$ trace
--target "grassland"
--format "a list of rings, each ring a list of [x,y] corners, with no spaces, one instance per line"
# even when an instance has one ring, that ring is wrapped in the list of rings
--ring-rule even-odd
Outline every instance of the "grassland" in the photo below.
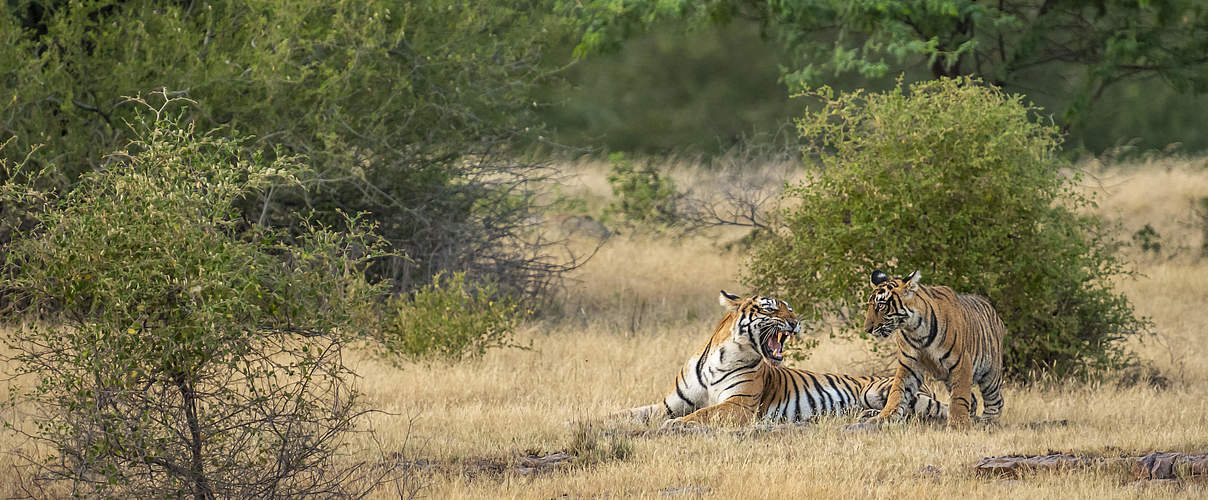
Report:
[[[360,445],[417,466],[394,487],[381,489],[376,496],[387,499],[409,491],[437,498],[515,497],[852,498],[918,497],[1133,498],[1140,496],[1204,497],[1208,492],[1204,483],[1135,482],[1112,470],[1100,469],[1037,475],[1019,481],[977,477],[969,468],[981,457],[1059,451],[1110,456],[1165,451],[1208,452],[1208,361],[1208,334],[1201,319],[1208,294],[1208,258],[1199,257],[1204,228],[1193,202],[1208,194],[1208,171],[1205,159],[1172,159],[1109,167],[1087,163],[1085,189],[1098,197],[1100,214],[1118,222],[1122,239],[1149,223],[1163,238],[1160,255],[1124,248],[1139,274],[1117,285],[1155,325],[1155,335],[1132,347],[1168,381],[1162,386],[1121,383],[1121,376],[1090,384],[1057,382],[1008,387],[1002,426],[961,432],[918,424],[899,424],[874,432],[843,432],[854,417],[828,418],[810,425],[770,431],[724,430],[700,434],[661,435],[630,424],[584,425],[613,410],[655,402],[663,397],[679,364],[704,341],[722,313],[715,299],[719,289],[747,293],[740,281],[744,255],[723,246],[741,234],[728,232],[691,235],[625,234],[614,236],[572,278],[545,319],[525,325],[516,335],[532,349],[503,349],[470,361],[390,364],[363,352],[348,358],[363,378],[358,383],[371,405],[389,413],[372,418],[378,441]],[[867,341],[832,336],[836,329],[806,333],[821,342],[806,359],[790,365],[818,371],[868,372],[878,367]],[[562,194],[586,200],[590,211],[599,209],[609,196],[602,165],[571,165]],[[521,457],[565,450],[581,452],[595,443],[603,451],[594,459],[582,458],[550,471],[525,474],[516,469]],[[681,185],[706,189],[714,178],[681,166],[675,174]],[[24,444],[7,439],[10,450]],[[16,491],[10,483],[0,493]]]

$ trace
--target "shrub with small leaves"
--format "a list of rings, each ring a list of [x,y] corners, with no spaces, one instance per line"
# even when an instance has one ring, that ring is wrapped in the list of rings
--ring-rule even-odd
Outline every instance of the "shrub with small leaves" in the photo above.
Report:
[[[1135,232],[1132,236],[1132,241],[1144,252],[1152,252],[1160,255],[1162,246],[1160,241],[1161,237],[1150,224],[1146,224],[1143,228]]]
[[[431,284],[423,286],[410,295],[397,295],[388,302],[379,333],[381,342],[389,353],[413,358],[434,357],[456,359],[466,356],[480,356],[490,348],[514,346],[511,335],[519,317],[519,304],[509,296],[501,294],[493,283],[476,283],[467,279],[463,272],[450,275],[438,275]]]
[[[629,223],[652,224],[673,224],[678,220],[677,203],[680,198],[671,179],[660,175],[658,171],[649,164],[638,167],[622,153],[610,153],[611,170],[607,179],[616,198],[606,210],[606,216],[619,216]]]
[[[341,440],[364,412],[339,352],[367,321],[385,287],[365,281],[363,270],[381,250],[382,242],[354,218],[338,231],[302,220],[296,232],[287,233],[251,224],[238,207],[241,199],[275,185],[292,184],[304,166],[295,158],[266,159],[245,153],[239,142],[196,132],[164,114],[165,103],[149,121],[132,126],[139,138],[110,157],[104,168],[84,174],[76,187],[59,196],[37,195],[36,176],[8,176],[0,192],[4,201],[41,200],[36,231],[16,231],[5,245],[4,289],[19,296],[12,332],[6,339],[8,367],[31,383],[12,387],[9,404],[32,408],[37,427],[30,435],[53,452],[32,458],[37,480],[68,481],[73,492],[86,497],[169,498],[356,496],[364,492],[349,484],[362,478],[365,471],[340,459]]]
[[[777,226],[759,244],[749,262],[747,277],[753,288],[784,296],[807,318],[862,310],[870,292],[869,275],[873,269],[885,269],[900,277],[918,268],[925,284],[950,286],[959,292],[987,296],[1005,322],[1004,367],[1015,378],[1037,370],[1058,376],[1091,374],[1129,364],[1133,358],[1125,347],[1125,338],[1148,332],[1148,322],[1136,316],[1127,298],[1113,290],[1113,278],[1127,274],[1099,220],[1077,210],[1091,203],[1076,191],[1076,183],[1057,154],[1061,132],[1021,101],[973,79],[940,79],[880,93],[836,94],[825,88],[806,94],[821,103],[797,123],[809,156],[822,165],[812,178],[785,191],[792,207],[781,211]]]
[[[189,118],[200,130],[225,126],[254,138],[246,147],[307,157],[306,191],[290,184],[250,195],[242,204],[259,222],[276,227],[298,224],[297,212],[334,227],[344,222],[343,213],[363,213],[394,251],[368,268],[370,279],[391,279],[395,290],[409,291],[444,269],[489,277],[503,288],[532,295],[541,294],[575,263],[552,258],[564,254],[559,241],[537,237],[536,216],[541,206],[534,188],[552,172],[521,151],[521,145],[542,140],[538,85],[556,77],[561,62],[543,55],[562,40],[564,21],[547,3],[426,0],[159,1],[153,0],[18,0],[0,7],[0,142],[12,137],[14,146],[0,151],[0,157],[19,162],[37,144],[29,162],[52,170],[59,187],[74,185],[82,173],[106,168],[106,154],[124,147],[133,134],[122,125],[137,113],[122,97],[161,88],[193,100]],[[0,206],[0,216],[21,215],[20,207]]]

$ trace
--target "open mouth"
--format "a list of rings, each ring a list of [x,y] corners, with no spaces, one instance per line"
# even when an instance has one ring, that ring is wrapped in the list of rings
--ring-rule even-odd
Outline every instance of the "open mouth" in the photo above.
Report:
[[[763,346],[763,355],[774,367],[782,363],[784,358],[783,348],[785,343],[791,338],[794,332],[784,330],[771,333],[765,341]]]

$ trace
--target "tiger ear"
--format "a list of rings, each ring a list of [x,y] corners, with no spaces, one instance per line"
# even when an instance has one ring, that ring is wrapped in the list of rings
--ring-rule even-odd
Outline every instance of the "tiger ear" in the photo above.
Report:
[[[915,270],[902,280],[907,282],[907,292],[913,293],[917,291],[919,287],[919,283],[921,276],[921,271]]]
[[[730,294],[721,289],[719,297],[719,302],[721,306],[733,311],[738,309],[741,301],[741,297]]]
[[[889,275],[878,269],[873,271],[870,278],[871,283],[873,287],[875,287],[889,280]]]

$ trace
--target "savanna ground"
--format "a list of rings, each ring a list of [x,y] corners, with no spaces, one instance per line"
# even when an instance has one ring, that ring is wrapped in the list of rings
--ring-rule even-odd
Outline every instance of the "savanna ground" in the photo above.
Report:
[[[1122,241],[1148,223],[1161,236],[1162,252],[1155,255],[1131,246],[1123,250],[1140,274],[1117,285],[1155,325],[1155,334],[1133,348],[1161,377],[1116,374],[1094,383],[1051,382],[1009,386],[1001,426],[957,432],[917,423],[897,424],[872,432],[844,432],[855,416],[827,418],[813,424],[763,432],[734,429],[695,434],[659,434],[630,423],[598,424],[599,417],[611,411],[661,401],[682,361],[708,337],[722,313],[716,299],[719,289],[749,294],[741,282],[743,251],[727,245],[743,233],[732,231],[678,235],[637,231],[613,236],[585,266],[578,270],[546,319],[522,326],[516,340],[531,349],[496,349],[479,360],[392,364],[366,353],[352,352],[351,360],[370,405],[388,412],[372,418],[377,443],[363,442],[386,459],[403,459],[410,472],[375,496],[386,498],[409,493],[435,497],[597,497],[844,498],[973,496],[1111,498],[1147,495],[1203,497],[1208,490],[1201,482],[1137,482],[1107,468],[1033,475],[1021,480],[985,478],[969,469],[982,457],[1060,451],[1099,456],[1141,455],[1154,451],[1208,452],[1208,363],[1200,360],[1208,349],[1201,316],[1208,293],[1208,258],[1199,257],[1204,225],[1195,203],[1208,193],[1208,159],[1174,159],[1109,167],[1086,163],[1085,189],[1096,194],[1101,214],[1118,223]],[[870,373],[883,367],[868,343],[835,326],[804,334],[821,342],[805,359],[788,365],[818,371]],[[585,200],[590,211],[598,211],[609,199],[606,164],[569,165],[561,194]],[[526,457],[568,450],[578,458],[536,473],[521,471]],[[680,166],[673,173],[680,185],[705,190],[714,177]],[[6,473],[5,498],[18,492],[14,475]],[[28,445],[10,436],[2,442],[9,450]]]

